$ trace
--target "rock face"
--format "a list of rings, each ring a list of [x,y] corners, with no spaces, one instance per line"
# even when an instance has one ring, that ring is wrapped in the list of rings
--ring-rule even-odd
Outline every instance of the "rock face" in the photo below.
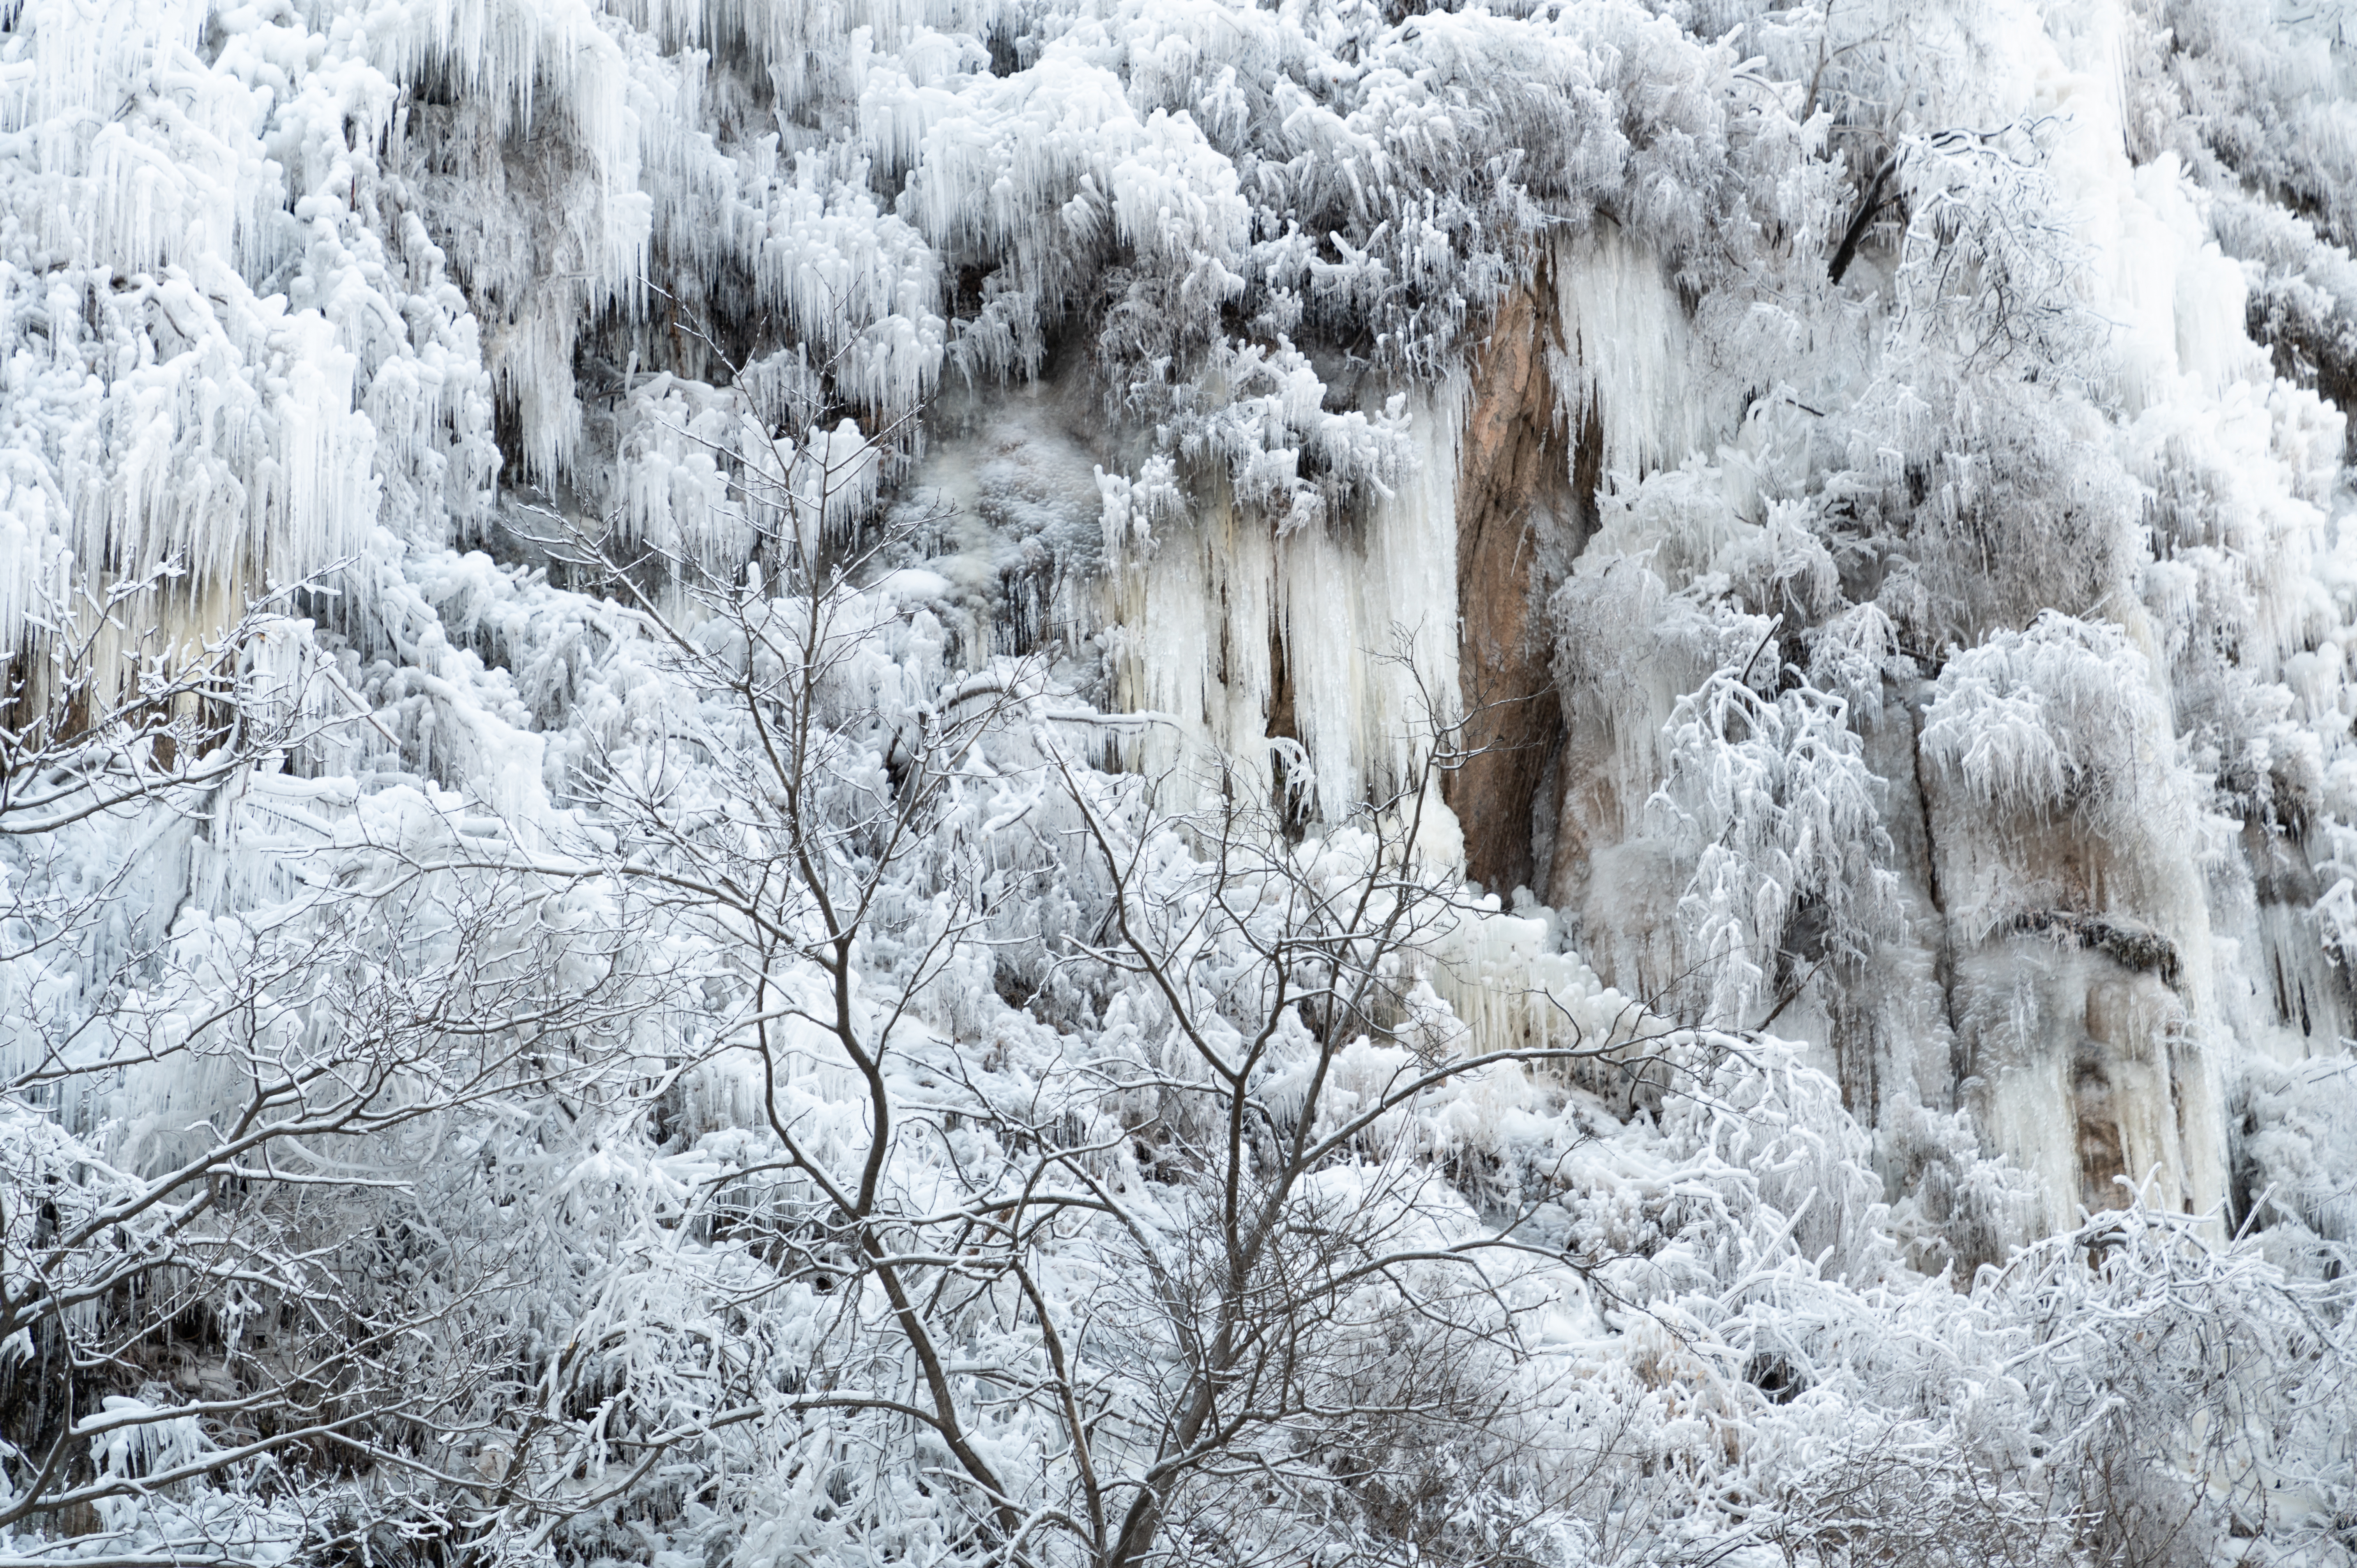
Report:
[[[1985,1155],[2004,1155],[2020,1179],[2006,1212],[1947,1213],[1959,1258],[2000,1254],[2007,1240],[2070,1227],[2078,1213],[2140,1202],[2186,1213],[2232,1212],[2237,1063],[2330,1052],[2353,1013],[2347,972],[2321,957],[2313,911],[2326,884],[2295,823],[2253,822],[2223,845],[2173,733],[2191,699],[2173,688],[2169,658],[2139,612],[2127,624],[2066,650],[2126,716],[2111,757],[2072,762],[2058,793],[2025,795],[1986,771],[1998,718],[1958,706],[1982,668],[1943,681],[1955,652],[1889,647],[1867,682],[1846,690],[1865,766],[1878,781],[1889,920],[1868,951],[1839,951],[1805,902],[1784,924],[1755,1015],[1710,1019],[1810,1041],[1854,1112],[1879,1130],[1889,1196],[1941,1210],[1956,1178],[1934,1132],[1962,1117]],[[1473,757],[1448,781],[1472,879],[1504,897],[1523,887],[1556,910],[1567,941],[1608,983],[1674,1011],[1681,977],[1712,956],[1696,949],[1683,893],[1693,871],[1647,806],[1665,777],[1662,734],[1677,701],[1727,656],[1703,639],[1663,634],[1657,596],[1714,573],[1741,580],[1742,508],[1714,554],[1678,564],[1678,536],[1641,527],[1644,480],[1670,470],[1676,444],[1648,456],[1625,436],[1607,474],[1615,370],[1582,346],[1556,266],[1506,298],[1472,367],[1458,452],[1455,516],[1459,677]],[[1763,618],[1751,683],[1766,693],[1824,678],[1821,630]],[[2059,708],[2079,700],[2024,652],[2006,698]],[[2032,648],[2049,622],[1986,630],[1995,644]],[[1873,583],[1845,577],[1844,592],[1867,600]]]
[[[1948,1004],[1957,1022],[1955,1104],[1970,1111],[1997,1148],[2035,1177],[2041,1230],[2068,1226],[2079,1209],[2123,1208],[2134,1195],[2148,1205],[2181,1212],[2210,1212],[2226,1197],[2226,1125],[2216,1052],[2222,1031],[2212,995],[2210,916],[2189,856],[2171,859],[2094,838],[2079,822],[1991,822],[1986,809],[1935,789],[1930,818],[1943,885],[1957,888],[1981,878],[2035,887],[2054,903],[1999,920],[1976,937],[1959,921],[1948,966]]]
[[[1464,742],[1475,755],[1449,779],[1447,798],[1466,831],[1469,875],[1499,893],[1541,887],[1565,728],[1553,679],[1544,599],[1553,579],[1592,532],[1602,432],[1591,411],[1573,433],[1549,369],[1555,309],[1551,274],[1543,274],[1532,286],[1513,292],[1501,308],[1477,364],[1461,441],[1457,522],[1459,679],[1468,718]]]
[[[1469,757],[1445,782],[1470,877],[1510,906],[1526,889],[1566,947],[1627,993],[1715,1023],[1803,1038],[1886,1142],[1894,1196],[1937,1165],[1947,1117],[2034,1176],[2042,1226],[2135,1188],[2198,1209],[2232,1193],[2245,1069],[2335,1052],[2357,1019],[2340,951],[2357,953],[2356,549],[2340,543],[2357,278],[2320,196],[2239,164],[2200,126],[2305,124],[2297,71],[2261,70],[2198,113],[2227,36],[2105,2],[2074,19],[1956,15],[1955,70],[1880,81],[1878,49],[1832,58],[1763,8],[1741,47],[1704,41],[1651,5],[1419,15],[1371,33],[1297,27],[1287,7],[1120,8],[1070,33],[1017,6],[960,46],[907,7],[772,5],[770,33],[689,5],[671,23],[525,5],[483,59],[424,10],[342,33],[334,5],[267,24],[338,61],[335,93],[286,95],[267,49],[206,46],[204,102],[135,122],[157,151],[132,207],[113,207],[117,106],[164,91],[142,74],[170,7],[29,13],[74,131],[64,164],[0,191],[91,277],[70,309],[48,267],[13,263],[21,405],[51,411],[8,438],[30,463],[0,519],[0,617],[17,723],[43,700],[28,618],[55,564],[186,573],[124,618],[201,640],[257,587],[364,556],[383,589],[424,571],[432,605],[471,605],[475,568],[420,564],[479,543],[529,572],[546,505],[683,561],[736,568],[764,521],[743,476],[890,429],[894,451],[818,510],[829,529],[877,499],[946,509],[921,549],[952,662],[1051,658],[1060,689],[1135,715],[1102,757],[1200,793],[1239,780],[1283,796],[1303,829],[1386,801],[1416,779],[1419,739],[1457,703]],[[1902,98],[1919,125],[2015,125],[2029,140],[2002,160],[1939,132],[1903,162],[1864,157],[1862,131]],[[369,660],[409,645],[411,607],[379,617],[360,583],[314,617]],[[1832,847],[1808,818],[1816,761],[1876,782],[1867,827]],[[1349,134],[1438,137],[1373,185],[1318,136]],[[178,268],[224,317],[192,339],[142,284]],[[2028,638],[2020,668],[1950,680],[1957,660]],[[1706,889],[1699,863],[1739,836],[1757,864]],[[1760,710],[1711,717],[1688,705],[1714,681]],[[164,131],[201,120],[209,163]],[[2049,615],[2104,646],[2032,635]]]

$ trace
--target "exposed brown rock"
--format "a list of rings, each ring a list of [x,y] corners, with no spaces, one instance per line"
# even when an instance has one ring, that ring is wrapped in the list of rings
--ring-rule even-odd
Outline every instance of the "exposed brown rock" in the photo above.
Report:
[[[2076,1145],[2081,1175],[2079,1202],[2093,1213],[2123,1207],[2124,1194],[2118,1181],[2128,1173],[2123,1138],[2111,1085],[2100,1051],[2090,1045],[2074,1062],[2071,1086],[2071,1108],[2076,1129]]]
[[[1576,549],[1587,533],[1595,475],[1579,489],[1570,443],[1547,365],[1555,318],[1551,280],[1543,273],[1534,285],[1514,292],[1501,306],[1476,367],[1461,451],[1458,501],[1460,683],[1469,714],[1467,744],[1481,750],[1448,781],[1447,800],[1464,827],[1469,875],[1500,893],[1535,884],[1534,805],[1564,733],[1540,620],[1547,546]],[[1595,468],[1601,429],[1591,417],[1580,455]]]

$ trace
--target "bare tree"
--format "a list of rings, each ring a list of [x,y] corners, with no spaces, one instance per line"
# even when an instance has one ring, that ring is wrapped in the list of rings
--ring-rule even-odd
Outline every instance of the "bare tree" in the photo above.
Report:
[[[1629,1058],[1626,1039],[1481,1049],[1423,983],[1436,942],[1468,912],[1458,874],[1425,847],[1457,729],[1435,724],[1403,789],[1313,833],[1213,759],[1211,778],[1110,776],[1088,765],[1094,730],[1158,720],[1089,713],[1022,660],[958,674],[908,654],[928,609],[897,596],[889,570],[937,518],[868,510],[864,494],[907,431],[888,422],[848,446],[819,421],[747,420],[759,439],[712,446],[751,531],[735,562],[560,523],[544,542],[636,609],[674,693],[660,731],[617,748],[580,788],[593,833],[568,846],[577,875],[636,885],[666,924],[721,955],[736,998],[694,1074],[737,1074],[754,1131],[706,1125],[730,1156],[700,1184],[683,1228],[756,1263],[690,1292],[715,1321],[793,1323],[682,1356],[613,1337],[549,1388],[500,1490],[511,1517],[584,1517],[576,1477],[603,1475],[601,1501],[656,1508],[670,1468],[724,1477],[766,1444],[773,1472],[829,1477],[802,1528],[850,1548],[935,1520],[934,1548],[974,1562],[1092,1563],[1293,1561],[1315,1541],[1360,1555],[1495,1558],[1544,1505],[1535,1413],[1543,1401],[1515,1308],[1532,1265],[1565,1261],[1520,1237],[1521,1210],[1469,1200],[1480,1155],[1452,1145],[1435,1112],[1492,1077]],[[587,1389],[628,1391],[634,1432],[563,1417]],[[1079,918],[1046,934],[1014,884],[1045,878]],[[1031,1011],[990,1011],[960,1000],[979,984]]]
[[[5,1529],[99,1560],[251,1560],[285,1546],[488,1563],[618,1550],[636,1520],[683,1520],[726,1498],[742,1524],[876,1551],[921,1534],[928,1552],[976,1563],[1261,1562],[1314,1548],[1364,1558],[1497,1558],[1559,1497],[1540,1431],[1549,1397],[1517,1308],[1569,1281],[1561,1254],[1524,1238],[1525,1202],[1446,1121],[1449,1105],[1541,1071],[1630,1064],[1647,1046],[1576,1035],[1484,1049],[1424,983],[1469,907],[1428,831],[1459,729],[1436,719],[1397,792],[1313,831],[1215,757],[1157,779],[1090,767],[1103,734],[1165,720],[1096,713],[1050,682],[1042,660],[951,660],[912,562],[942,519],[877,501],[915,419],[835,420],[819,372],[738,375],[743,417],[708,446],[741,533],[665,542],[556,519],[543,545],[609,595],[652,701],[570,777],[564,811],[527,824],[411,784],[365,793],[284,773],[330,708],[362,709],[318,664],[256,664],[257,621],[178,671],[154,667],[104,723],[56,717],[11,779],[55,874],[11,884],[52,898],[79,864],[102,867],[98,893],[22,927],[91,972],[10,1046],[3,1339],[28,1349],[8,1361]],[[134,821],[188,837],[191,871],[158,894],[120,830]],[[127,942],[102,931],[141,899],[155,907]]]
[[[1514,1207],[1483,1212],[1427,1112],[1491,1075],[1628,1060],[1628,1042],[1483,1048],[1418,985],[1437,940],[1465,911],[1454,877],[1420,854],[1438,769],[1454,761],[1442,729],[1400,792],[1318,841],[1288,843],[1275,816],[1236,791],[1176,821],[1123,809],[1122,795],[1152,792],[1145,781],[1091,779],[1060,757],[1058,769],[1113,896],[1108,934],[1082,956],[1143,988],[1154,1024],[1118,1066],[1126,1100],[1153,1109],[1125,1128],[1154,1181],[1128,1191],[1063,1159],[1110,1223],[1141,1337],[1165,1349],[1137,1418],[1090,1433],[1088,1560],[1108,1563],[1281,1555],[1299,1543],[1209,1522],[1278,1501],[1303,1517],[1345,1518],[1360,1551],[1473,1557],[1505,1552],[1520,1511],[1511,1478],[1527,1454],[1533,1384],[1515,1375],[1524,1348],[1513,1323],[1512,1263],[1528,1247]],[[1171,858],[1165,838],[1175,827],[1199,854]],[[1486,1498],[1468,1478],[1486,1474],[1501,1483]]]
[[[412,788],[365,800],[281,770],[364,709],[305,648],[278,596],[184,647],[124,623],[169,572],[54,607],[15,687],[13,726],[0,734],[0,1531],[91,1562],[236,1561],[267,1553],[291,1531],[318,1551],[423,1525],[413,1497],[512,1372],[513,1345],[440,1332],[516,1284],[497,1237],[467,1235],[428,1214],[419,1172],[461,1116],[563,1093],[596,1095],[617,1017],[644,1004],[606,912],[525,875],[434,875],[376,845],[379,835],[452,845],[479,828]]]

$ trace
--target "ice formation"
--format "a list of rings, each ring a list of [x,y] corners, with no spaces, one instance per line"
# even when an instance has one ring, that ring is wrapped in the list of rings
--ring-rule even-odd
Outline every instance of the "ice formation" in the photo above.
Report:
[[[1482,1068],[1363,1129],[1305,1200],[1415,1215],[1433,1250],[1510,1210],[1537,1263],[1494,1282],[1559,1507],[1483,1538],[1472,1502],[1416,1547],[1406,1504],[1350,1496],[1368,1560],[1852,1561],[1825,1495],[1902,1536],[1910,1511],[2070,1562],[2347,1562],[2357,1418],[2330,1370],[2268,1375],[2357,1353],[2342,1280],[2357,1184],[2357,520],[2346,478],[2357,398],[2357,44],[2341,10],[2232,0],[1505,0],[1469,6],[1344,0],[7,0],[0,14],[0,1287],[108,1347],[74,1384],[34,1326],[0,1336],[0,1538],[11,1561],[315,1561],[420,1541],[522,1562],[1033,1561],[911,1473],[859,1494],[708,1389],[802,1400],[838,1255],[807,1242],[805,1278],[741,1237],[814,1198],[768,1180],[789,1120],[834,1157],[877,1133],[822,1014],[914,1040],[890,1085],[939,1141],[866,1172],[945,1213],[980,1154],[970,1075],[1015,1074],[1096,1180],[1158,1193],[1177,1167],[1144,1132],[1202,1089],[1173,1019],[1218,1011],[1212,1077],[1279,921],[1349,886],[1447,893],[1384,960],[1399,1005],[1346,1048],[1309,1001],[1269,1025],[1236,1080],[1282,1118],[1328,1055],[1348,1106],[1434,1060]],[[274,1455],[244,1405],[271,1333],[242,1295],[190,1297],[210,1348],[108,1341],[100,1241],[38,1278],[27,1260],[72,1225],[168,1251],[140,1192],[221,1138],[259,1073],[346,1038],[408,1118],[286,1134],[300,1169],[221,1155],[210,1182],[321,1184],[301,1224],[358,1236],[376,1183],[410,1229],[506,1261],[479,1295],[382,1263],[385,1337],[440,1314],[526,1370],[425,1418],[406,1478]],[[805,844],[861,890],[856,939],[824,908],[764,922],[760,893]],[[1270,1523],[1167,1548],[1224,1561],[1293,1552],[1341,1514],[1289,1492]],[[1162,992],[1109,961],[1134,896],[1187,929]],[[1056,1444],[1017,1422],[955,1462],[1049,1489]],[[292,1501],[306,1463],[389,1520],[365,1548]],[[1086,1300],[1127,1253],[1071,1245],[1027,1312]],[[683,1474],[628,1480],[622,1431],[699,1434]],[[1241,822],[1262,834],[1247,897],[1201,882]],[[65,1452],[89,1505],[16,1513]],[[528,1461],[554,1466],[545,1519],[509,1496]],[[603,1064],[573,1087],[536,1052],[558,1037]],[[567,1471],[521,1435],[569,1422],[583,1445]],[[1124,1052],[1168,1080],[1103,1099]],[[802,730],[762,705],[807,673]]]

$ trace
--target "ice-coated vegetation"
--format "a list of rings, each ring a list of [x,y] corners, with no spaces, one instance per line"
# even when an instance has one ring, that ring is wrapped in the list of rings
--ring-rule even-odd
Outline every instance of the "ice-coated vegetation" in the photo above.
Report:
[[[761,1568],[1480,1563],[1516,1568],[2348,1565],[2357,1555],[2357,16],[2245,0],[0,0],[0,1564]]]

